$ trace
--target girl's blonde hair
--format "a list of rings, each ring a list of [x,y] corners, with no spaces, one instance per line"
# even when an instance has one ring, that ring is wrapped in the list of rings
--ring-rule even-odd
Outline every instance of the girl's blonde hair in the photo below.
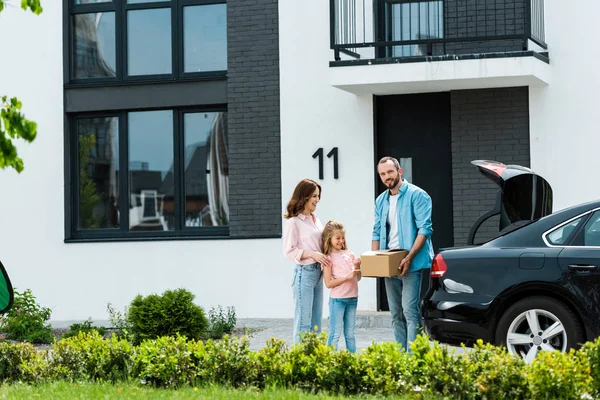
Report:
[[[334,221],[329,221],[325,226],[322,233],[322,244],[323,254],[328,255],[332,252],[333,248],[332,243],[331,245],[331,240],[333,236],[336,231],[344,231],[344,227],[341,223]],[[348,248],[344,240],[343,250],[346,250]]]

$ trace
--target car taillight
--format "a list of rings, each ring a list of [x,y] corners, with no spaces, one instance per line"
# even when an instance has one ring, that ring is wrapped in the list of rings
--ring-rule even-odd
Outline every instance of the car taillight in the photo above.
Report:
[[[434,258],[432,264],[430,275],[433,278],[441,278],[445,273],[448,269],[447,265],[441,254],[437,254]]]

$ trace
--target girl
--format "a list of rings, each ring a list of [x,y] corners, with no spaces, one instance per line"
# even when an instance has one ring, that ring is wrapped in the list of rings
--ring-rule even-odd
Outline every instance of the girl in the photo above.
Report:
[[[358,298],[358,282],[361,278],[360,266],[361,260],[348,250],[346,245],[344,227],[340,222],[329,221],[324,228],[322,236],[323,253],[330,256],[331,266],[324,267],[324,275],[325,285],[331,289],[329,306],[330,310],[330,328],[328,345],[334,344],[336,349],[343,325],[346,349],[352,353],[356,352],[355,328],[356,322],[356,313]]]
[[[321,236],[323,228],[321,222],[314,213],[321,196],[321,186],[314,181],[305,179],[298,183],[287,206],[287,212],[284,216],[287,220],[284,227],[283,238],[284,256],[295,264],[292,286],[295,306],[293,342],[299,342],[299,333],[315,330],[320,334],[323,303],[323,266],[330,266],[329,257],[322,254],[321,243]]]

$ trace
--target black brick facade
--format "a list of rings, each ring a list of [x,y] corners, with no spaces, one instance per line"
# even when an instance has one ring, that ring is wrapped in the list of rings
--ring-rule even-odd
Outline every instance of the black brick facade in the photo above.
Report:
[[[530,167],[529,116],[528,87],[455,91],[451,92],[453,205],[454,215],[454,242],[456,246],[466,244],[468,234],[471,227],[478,217],[493,208],[499,188],[491,181],[483,176],[470,162],[475,159],[487,159]],[[475,240],[480,241],[493,235],[498,232],[498,217],[489,220],[481,227]]]
[[[279,78],[278,5],[278,0],[227,0],[228,50],[228,79],[227,88],[228,110],[229,182],[230,206],[230,237],[246,237],[281,236],[281,172]]]

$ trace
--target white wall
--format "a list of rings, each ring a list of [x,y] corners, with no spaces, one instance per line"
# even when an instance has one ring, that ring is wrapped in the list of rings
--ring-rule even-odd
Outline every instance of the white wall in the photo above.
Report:
[[[32,145],[19,145],[19,152],[25,163],[25,171],[20,175],[11,170],[0,171],[0,259],[5,266],[14,286],[19,290],[30,288],[42,304],[53,309],[52,320],[87,319],[107,319],[106,304],[110,302],[121,311],[136,295],[184,287],[196,294],[196,301],[207,309],[217,305],[235,305],[239,317],[291,317],[293,308],[289,286],[291,281],[290,269],[283,257],[280,239],[258,240],[176,241],[64,244],[63,110],[62,71],[62,1],[45,1],[43,12],[39,17],[8,6],[0,16],[0,35],[11,40],[4,40],[3,54],[15,54],[15,58],[9,60],[4,57],[0,66],[0,94],[17,95],[23,102],[26,116],[38,123],[38,137]]]
[[[281,122],[282,168],[282,193],[284,204],[288,201],[297,182],[304,177],[318,180],[318,162],[310,156],[321,146],[326,154],[334,147],[339,148],[339,180],[333,179],[333,161],[325,158],[324,166],[323,195],[316,213],[324,224],[332,218],[345,224],[349,249],[358,254],[370,249],[373,218],[374,186],[373,111],[371,96],[360,97],[332,87],[329,81],[329,60],[333,60],[333,52],[329,48],[329,2],[318,0],[301,1],[279,1],[280,36]],[[374,278],[365,278],[360,282],[359,309],[376,309],[376,288]],[[291,271],[291,264],[285,267]]]
[[[533,169],[547,179],[553,187],[555,211],[581,202],[600,199],[600,185],[597,177],[600,149],[599,107],[600,81],[600,54],[596,51],[598,34],[597,17],[600,13],[600,3],[596,0],[585,0],[567,7],[563,1],[545,1],[545,23],[552,78],[550,86],[530,89],[531,159]]]
[[[19,152],[25,163],[25,171],[20,175],[11,170],[0,171],[0,222],[0,259],[7,269],[14,286],[19,290],[30,288],[42,305],[53,308],[52,320],[107,319],[106,304],[110,302],[121,311],[138,293],[145,295],[183,286],[197,295],[196,302],[207,308],[218,305],[235,305],[239,317],[291,317],[293,313],[291,289],[292,265],[283,258],[280,239],[262,240],[171,241],[64,244],[64,213],[62,49],[62,2],[46,1],[40,17],[9,6],[0,16],[0,35],[19,40],[3,42],[3,51],[17,55],[10,63],[5,58],[0,65],[0,94],[17,95],[23,102],[26,116],[38,123],[38,137],[33,144],[19,144]],[[327,152],[336,145],[340,153],[340,180],[332,180],[332,160],[326,159],[322,201],[317,211],[322,220],[337,219],[345,224],[351,249],[358,254],[370,247],[373,201],[373,131],[371,98],[360,98],[331,87],[328,80],[328,61],[332,56],[329,49],[328,3],[312,0],[308,3],[280,2],[281,34],[281,101],[283,208],[298,180],[304,177],[318,178],[317,161],[310,157],[319,146]],[[361,283],[360,309],[375,309],[375,281],[366,277]]]

